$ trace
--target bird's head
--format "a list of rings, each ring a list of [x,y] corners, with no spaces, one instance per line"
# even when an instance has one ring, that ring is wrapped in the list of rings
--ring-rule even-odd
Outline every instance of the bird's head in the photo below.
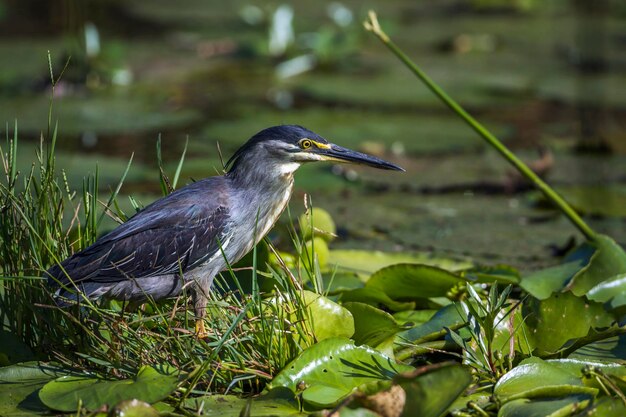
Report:
[[[404,171],[401,167],[368,154],[355,151],[330,143],[326,139],[303,127],[295,125],[281,125],[265,129],[256,134],[233,155],[226,165],[230,173],[248,162],[255,164],[267,164],[283,173],[293,173],[302,163],[321,161],[328,161],[366,165],[380,169]]]

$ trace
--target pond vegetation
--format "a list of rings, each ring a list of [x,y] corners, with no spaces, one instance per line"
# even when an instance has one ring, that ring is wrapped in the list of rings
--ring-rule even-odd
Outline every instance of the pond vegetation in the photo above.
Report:
[[[433,251],[396,253],[357,249],[354,241],[384,234],[386,242],[412,242],[414,231],[399,221],[416,208],[396,195],[376,194],[390,185],[366,172],[339,172],[345,179],[357,174],[364,194],[349,198],[349,203],[368,207],[368,218],[351,220],[353,241],[336,246],[332,243],[345,232],[344,218],[334,218],[320,206],[315,189],[324,184],[328,202],[344,192],[333,173],[323,172],[309,186],[316,204],[306,198],[305,210],[288,212],[287,220],[245,259],[225,271],[215,284],[208,310],[211,333],[205,341],[196,339],[185,295],[130,311],[118,302],[89,303],[64,309],[57,307],[40,275],[52,264],[89,245],[107,228],[128,218],[143,206],[140,192],[168,193],[180,183],[190,155],[207,149],[197,142],[167,150],[157,143],[156,170],[147,169],[144,162],[109,160],[118,175],[107,174],[108,192],[102,184],[101,165],[87,167],[89,160],[70,167],[62,163],[65,151],[59,143],[64,118],[86,109],[78,101],[64,117],[54,113],[56,101],[40,101],[48,115],[48,126],[37,143],[22,139],[20,121],[7,130],[7,141],[0,149],[3,179],[0,185],[2,277],[0,281],[0,416],[48,415],[52,414],[168,416],[216,415],[259,416],[317,415],[368,416],[623,416],[626,412],[626,307],[626,253],[614,238],[600,232],[595,222],[583,219],[545,183],[540,182],[544,197],[534,196],[536,207],[551,207],[540,220],[554,226],[554,202],[569,219],[546,231],[551,243],[558,232],[568,237],[573,224],[580,231],[584,241],[561,248],[559,262],[528,269],[545,251],[512,222],[509,209],[494,214],[516,231],[506,236],[507,247],[478,233],[485,224],[484,206],[506,202],[506,184],[471,183],[476,187],[496,187],[496,200],[436,194],[446,185],[444,168],[421,179],[399,178],[403,192],[417,191],[462,202],[476,214],[473,222],[459,221],[468,231],[464,244],[498,255],[493,258]],[[122,107],[111,106],[123,116],[109,115],[104,120],[116,120],[98,131],[105,135],[117,131],[132,132],[137,112],[131,99],[119,98]],[[579,212],[613,216],[620,212],[620,204],[590,204],[580,187],[562,190]],[[397,120],[400,131],[411,132],[411,118],[402,97],[409,102],[412,92],[396,86],[384,98],[396,95],[387,117]],[[171,117],[150,111],[148,130],[193,124],[200,115],[183,111]],[[206,128],[209,136],[244,137],[242,126],[227,118]],[[321,101],[326,93],[341,91],[342,81],[321,78],[307,90]],[[448,146],[472,150],[473,144],[463,143],[462,125],[451,124]],[[338,112],[349,120],[363,119],[364,109],[346,107]],[[357,104],[368,92],[350,90],[343,97]],[[494,154],[470,155],[474,165],[495,160]],[[51,59],[52,95],[62,85]],[[434,152],[435,145],[407,144],[413,152]],[[82,134],[90,125],[88,117],[67,131]],[[323,120],[322,112],[302,114],[294,113],[312,121]],[[336,53],[349,54],[354,42],[350,38]],[[333,65],[332,51],[320,51],[326,65]],[[381,209],[370,201],[381,198],[390,200]],[[185,171],[206,175],[206,165]],[[444,116],[434,130],[449,129]],[[529,170],[525,173],[536,185],[540,180]],[[500,152],[515,159],[496,139]],[[538,209],[521,207],[534,218]],[[379,76],[379,88],[391,82]],[[521,89],[516,80],[500,80]],[[26,132],[37,124],[26,120]],[[507,134],[496,123],[494,132]],[[239,110],[254,113],[254,105]],[[468,172],[493,168],[470,167]],[[433,100],[424,94],[417,102]],[[363,225],[376,222],[376,230]],[[371,129],[380,123],[374,116]],[[259,119],[271,118],[272,110]]]

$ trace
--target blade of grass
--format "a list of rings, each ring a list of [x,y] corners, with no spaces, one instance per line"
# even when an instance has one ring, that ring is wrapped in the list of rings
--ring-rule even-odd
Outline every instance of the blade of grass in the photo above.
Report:
[[[180,174],[184,161],[188,145],[189,138],[187,136],[186,140],[185,145],[182,152],[181,157],[177,166],[174,177],[172,182],[172,186],[175,190],[176,189]]]
[[[381,28],[375,12],[369,11],[369,20],[364,23],[365,29],[375,34],[387,48],[393,53],[447,106],[462,119],[491,146],[495,149],[518,170],[521,174],[535,185],[546,197],[550,201],[556,205],[559,209],[588,240],[595,240],[596,234],[561,196],[535,173],[522,161],[480,123],[470,115],[410,59],[389,37]]]

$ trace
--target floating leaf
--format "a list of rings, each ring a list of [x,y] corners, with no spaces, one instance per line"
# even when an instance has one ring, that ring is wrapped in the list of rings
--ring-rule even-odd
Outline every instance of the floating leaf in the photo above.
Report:
[[[190,398],[184,401],[184,408],[194,411],[202,410],[202,415],[226,417],[237,417],[244,415],[241,410],[249,409],[249,415],[254,417],[285,416],[305,416],[310,413],[304,413],[299,411],[300,407],[294,393],[288,389],[283,387],[279,387],[271,390],[260,397],[252,398],[239,398],[233,395],[219,395],[213,394],[200,397]]]
[[[517,284],[520,280],[520,274],[517,269],[507,265],[497,265],[495,266],[477,266],[463,271],[461,275],[465,278],[471,281],[483,283],[494,283],[494,282],[506,284]]]
[[[271,389],[277,387],[286,387],[295,392],[302,392],[302,398],[309,404],[320,407],[327,407],[335,404],[350,394],[359,386],[364,384],[388,381],[390,383],[392,378],[400,372],[404,372],[414,369],[409,366],[395,363],[392,359],[373,349],[365,346],[355,346],[353,341],[342,338],[330,338],[322,341],[312,346],[304,351],[281,371],[268,386]]]
[[[587,293],[587,297],[591,300],[604,303],[605,302],[610,302],[611,307],[615,308],[626,305],[626,274],[619,274],[598,284],[590,289]]]
[[[520,286],[531,295],[540,300],[544,300],[548,298],[554,293],[562,290],[571,279],[575,275],[586,265],[587,261],[581,259],[577,259],[563,264],[539,270],[532,273],[522,279]]]
[[[466,280],[451,272],[437,267],[420,264],[398,264],[386,267],[374,273],[370,278],[366,284],[366,288],[377,289],[386,294],[391,298],[395,300],[413,300],[434,297],[445,297],[449,290],[456,285],[465,284]]]
[[[457,303],[454,303],[444,307],[434,314],[431,319],[424,323],[400,334],[400,338],[416,343],[443,338],[446,333],[444,328],[457,328],[467,322],[467,318],[461,305]]]
[[[149,403],[153,403],[164,399],[176,389],[179,379],[177,375],[167,370],[158,370],[152,367],[144,366],[139,371],[135,379],[111,381],[91,377],[69,376],[64,376],[48,383],[41,389],[39,396],[42,402],[52,409],[60,411],[76,411],[79,404],[89,410],[95,410],[106,404],[113,405],[125,400],[138,399]]]
[[[497,417],[547,417],[545,416],[564,417],[571,416],[588,406],[593,399],[592,395],[579,394],[581,395],[573,395],[560,398],[535,399],[531,400],[527,399],[519,399],[508,402],[501,407]],[[599,416],[606,416],[603,414],[598,414]]]
[[[446,414],[448,409],[472,382],[472,377],[468,368],[457,364],[449,364],[443,366],[439,365],[432,370],[413,378],[403,374],[396,377],[396,381],[406,392],[406,402],[402,416],[438,417]],[[420,372],[419,367],[414,373]]]
[[[467,261],[449,259],[445,258],[434,258],[431,254],[423,253],[389,253],[377,251],[355,250],[331,250],[329,258],[329,265],[335,265],[337,268],[356,272],[365,277],[369,277],[373,273],[385,267],[402,263],[416,263],[436,266],[450,270],[459,270],[471,267],[471,263]]]
[[[36,392],[49,381],[64,375],[71,373],[53,364],[44,364],[36,362],[27,362],[0,368],[0,415],[17,417],[20,416],[30,416],[38,414],[48,414],[49,410],[39,399]]]
[[[568,369],[564,369],[535,357],[523,361],[517,366],[500,378],[494,389],[494,394],[502,403],[523,398],[545,398],[575,395],[595,395],[598,390],[594,388],[586,387],[576,373]]]
[[[321,295],[310,291],[305,290],[303,293],[304,302],[309,309],[313,323],[313,327],[316,338],[319,341],[332,337],[351,337],[355,331],[355,326],[353,317],[350,311],[340,305]]]
[[[546,352],[555,352],[571,339],[586,336],[591,328],[607,327],[612,323],[613,319],[603,308],[601,304],[587,301],[583,297],[578,297],[570,292],[553,294],[550,298],[541,301],[533,298],[528,299],[523,308],[523,315],[527,318],[525,324],[530,328],[529,338],[539,353]]]
[[[570,357],[586,360],[614,361],[622,364],[626,364],[626,334],[622,334],[618,336],[609,337],[590,343],[578,349],[571,354]],[[597,333],[604,333],[609,332],[613,329],[609,328],[600,332],[597,332],[592,329],[590,331],[590,335]]]
[[[351,302],[343,304],[349,310],[354,318],[355,331],[353,338],[358,345],[364,344],[372,347],[376,347],[403,329],[390,314],[379,309],[363,303]]]
[[[549,364],[573,374],[581,378],[586,385],[598,388],[602,388],[597,382],[595,378],[587,378],[587,370],[599,371],[604,375],[613,377],[618,384],[622,386],[622,389],[626,388],[626,368],[623,364],[613,363],[609,363],[591,360],[569,359],[557,359],[545,361]]]
[[[0,346],[0,366],[5,366],[20,362],[32,361],[35,357],[30,348],[12,333],[5,330],[0,329],[0,340],[2,340],[2,344]]]
[[[324,288],[328,291],[329,294],[336,294],[342,292],[364,287],[364,283],[358,276],[358,275],[352,272],[340,272],[334,271],[331,273],[323,273],[322,276],[324,284]]]
[[[145,402],[134,399],[135,400],[131,400],[123,401],[114,406],[108,413],[108,417],[159,417],[159,412],[149,404]]]
[[[609,397],[605,397],[596,401],[585,413],[580,415],[581,417],[585,416],[618,417],[624,417],[626,414],[626,406],[622,399]]]
[[[589,244],[597,249],[591,258],[589,264],[573,277],[567,288],[571,290],[575,295],[580,296],[584,295],[591,289],[606,280],[621,274],[626,274],[626,253],[622,247],[609,237],[604,235],[599,235]]]
[[[346,291],[341,294],[341,302],[359,302],[369,304],[375,306],[384,305],[393,311],[411,310],[415,308],[415,302],[403,302],[395,301],[386,294],[375,288],[365,287],[367,288],[358,288],[350,291]]]

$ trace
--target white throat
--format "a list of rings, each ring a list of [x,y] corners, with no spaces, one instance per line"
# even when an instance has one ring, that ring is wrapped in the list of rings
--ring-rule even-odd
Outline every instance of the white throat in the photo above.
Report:
[[[280,173],[283,175],[288,175],[292,174],[299,168],[301,164],[297,162],[288,162],[290,163],[281,164],[280,167]]]

